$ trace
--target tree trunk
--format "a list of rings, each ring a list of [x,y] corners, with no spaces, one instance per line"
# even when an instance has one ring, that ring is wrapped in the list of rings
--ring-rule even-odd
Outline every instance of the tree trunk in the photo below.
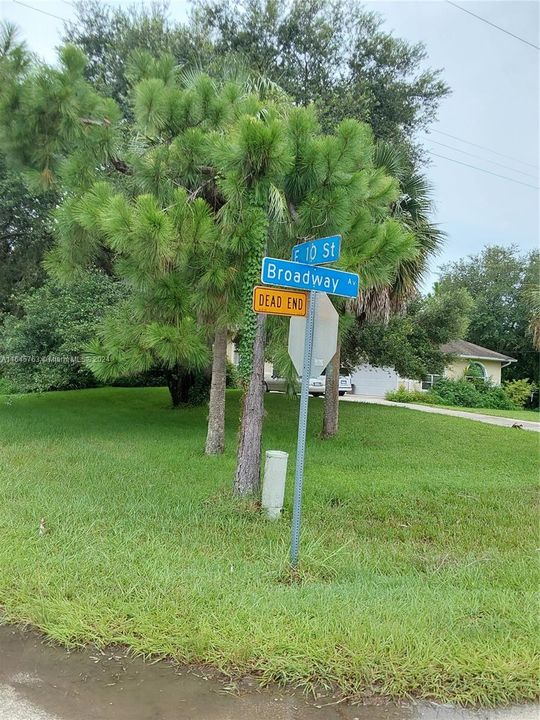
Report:
[[[205,453],[209,455],[224,453],[225,420],[226,363],[227,341],[228,337],[227,326],[216,328],[213,346],[213,352],[212,375],[210,392],[208,426]]]
[[[187,404],[189,400],[189,391],[195,381],[195,376],[193,372],[185,370],[177,366],[167,374],[167,384],[171,397],[172,407],[176,408],[183,404]]]
[[[253,348],[253,358],[252,371],[248,388],[244,395],[243,402],[236,470],[234,485],[234,494],[241,496],[247,496],[259,491],[262,429],[264,410],[264,357],[266,316],[260,313],[257,317],[255,338]]]
[[[340,366],[340,343],[338,339],[337,351],[326,369],[325,398],[323,425],[321,436],[324,439],[336,436],[338,430],[339,410],[339,388]]]
[[[178,367],[173,370],[167,374],[167,381],[168,387],[171,397],[172,407],[174,408],[178,407],[181,403],[182,387],[182,380],[179,367]]]

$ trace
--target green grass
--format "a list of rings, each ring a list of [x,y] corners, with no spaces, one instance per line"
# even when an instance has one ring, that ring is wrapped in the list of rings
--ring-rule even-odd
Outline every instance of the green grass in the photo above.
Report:
[[[317,439],[324,403],[311,401],[301,552],[301,583],[288,583],[287,562],[297,403],[277,394],[268,395],[264,446],[291,452],[285,518],[275,524],[264,520],[252,504],[235,502],[230,495],[239,404],[236,391],[228,395],[227,454],[216,458],[203,457],[206,408],[169,411],[167,390],[115,388],[0,399],[0,599],[6,621],[29,621],[62,643],[125,643],[139,653],[172,656],[183,662],[207,662],[229,673],[259,672],[263,680],[337,684],[346,694],[412,695],[487,705],[534,698],[538,690],[537,543],[537,434],[389,407],[344,402],[340,407],[341,435],[330,442]],[[44,517],[49,532],[38,535],[39,518]]]

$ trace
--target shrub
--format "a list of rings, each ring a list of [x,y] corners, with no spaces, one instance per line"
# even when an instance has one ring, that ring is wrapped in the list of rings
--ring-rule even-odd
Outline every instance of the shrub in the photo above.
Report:
[[[529,401],[536,387],[534,383],[526,379],[519,379],[521,380],[506,381],[503,386],[505,394],[514,405],[521,408]]]
[[[167,378],[163,369],[157,367],[145,372],[139,373],[129,376],[123,376],[112,381],[108,384],[118,387],[162,387],[167,386]],[[209,400],[210,379],[207,373],[196,373],[192,388],[189,391],[189,403],[194,405],[203,404]],[[226,388],[236,388],[239,386],[238,381],[238,372],[235,365],[227,361],[226,372]]]
[[[238,368],[234,364],[227,360],[226,371],[226,388],[239,388],[239,379]]]
[[[501,386],[495,386],[491,382],[475,380],[471,381],[464,378],[458,379],[441,378],[437,382],[432,391],[441,404],[463,407],[471,407],[499,409],[514,409],[514,405],[508,397]]]
[[[459,379],[440,378],[430,392],[410,391],[401,386],[398,390],[386,393],[386,399],[398,402],[407,403],[441,404],[460,407],[483,408],[510,410],[516,407],[503,387],[494,385],[479,378],[467,379],[463,378]]]
[[[193,373],[193,381],[188,390],[187,404],[193,406],[203,405],[209,401],[210,392],[211,378],[209,374],[202,372]]]
[[[418,390],[411,391],[406,389],[401,385],[398,390],[387,392],[385,398],[392,401],[406,403],[412,403],[437,404],[439,401],[437,397],[430,391],[426,392]]]
[[[96,380],[90,371],[82,364],[80,355],[87,342],[93,337],[97,326],[103,316],[125,293],[124,286],[100,272],[86,272],[71,283],[61,284],[51,279],[47,280],[43,286],[17,297],[17,305],[22,309],[22,316],[6,315],[0,328],[0,366],[4,384],[13,392],[38,392],[61,389],[71,389],[95,386]]]
[[[7,381],[6,379],[1,376],[0,377],[0,396],[2,395],[6,395],[11,393],[11,387]]]
[[[510,410],[515,409],[515,405],[507,396],[502,386],[496,386],[492,388],[482,396],[482,404],[478,407],[482,407],[494,409],[506,409]]]
[[[481,392],[478,388],[476,383],[470,381],[463,378],[455,380],[447,378],[440,378],[433,388],[433,392],[440,398],[440,402],[447,405],[452,405],[466,407],[478,407],[481,403]]]

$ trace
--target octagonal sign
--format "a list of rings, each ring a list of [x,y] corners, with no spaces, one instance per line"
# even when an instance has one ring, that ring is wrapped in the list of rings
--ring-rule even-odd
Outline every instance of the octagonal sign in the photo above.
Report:
[[[324,370],[336,352],[337,346],[339,316],[327,294],[317,292],[314,297],[316,303],[314,325],[313,350],[310,377],[318,377]],[[303,368],[306,317],[291,317],[289,330],[288,351],[292,361],[299,375],[302,376]]]

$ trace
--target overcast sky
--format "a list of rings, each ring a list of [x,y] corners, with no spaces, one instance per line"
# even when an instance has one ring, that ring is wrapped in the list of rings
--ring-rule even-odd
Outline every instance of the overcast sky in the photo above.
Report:
[[[448,235],[445,247],[439,258],[432,263],[431,281],[435,280],[439,264],[479,251],[486,244],[518,244],[524,251],[538,247],[539,231],[539,140],[539,50],[493,27],[445,1],[378,0],[365,3],[366,7],[381,12],[387,28],[406,40],[425,43],[431,67],[444,68],[444,79],[452,89],[452,95],[444,101],[426,144],[430,151],[452,160],[431,156],[433,162],[427,173],[433,185],[437,208],[435,219]],[[0,0],[1,16],[18,24],[29,46],[48,61],[53,61],[63,26],[62,20],[74,16],[69,0],[24,0],[24,5],[13,0]],[[472,2],[457,0],[460,6],[535,45],[539,45],[539,5],[536,1],[506,0]],[[170,4],[172,17],[185,19],[189,7],[186,0],[173,0]],[[458,163],[465,163],[505,177],[498,177]],[[119,0],[116,4],[129,6],[130,0]]]

